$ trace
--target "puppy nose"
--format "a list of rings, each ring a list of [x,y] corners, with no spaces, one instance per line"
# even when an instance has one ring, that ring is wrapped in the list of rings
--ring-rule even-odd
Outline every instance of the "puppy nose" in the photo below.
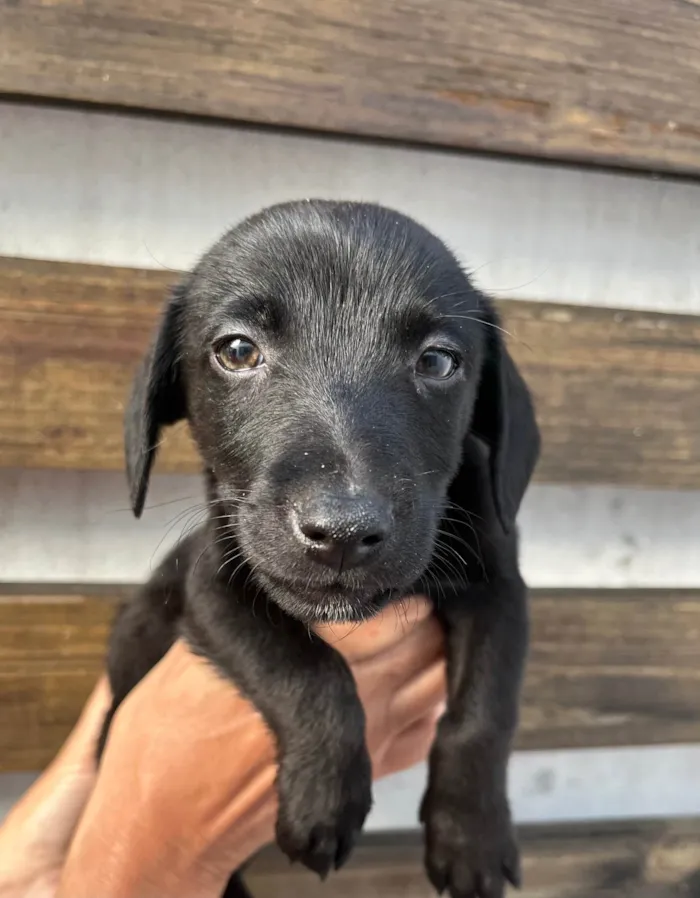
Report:
[[[364,497],[323,494],[311,498],[296,506],[293,513],[293,528],[297,537],[313,558],[319,562],[339,570],[358,566],[367,562],[378,553],[390,533],[391,525],[391,514],[388,505],[382,501]]]

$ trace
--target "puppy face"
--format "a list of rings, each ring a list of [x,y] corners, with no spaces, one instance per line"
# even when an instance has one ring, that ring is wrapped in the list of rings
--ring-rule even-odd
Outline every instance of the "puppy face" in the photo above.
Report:
[[[390,596],[416,582],[428,566],[449,486],[459,469],[463,444],[480,403],[487,430],[502,430],[502,374],[494,313],[441,242],[413,221],[387,209],[365,204],[302,202],[270,208],[227,234],[205,257],[174,295],[136,387],[127,423],[127,453],[135,510],[140,512],[158,428],[186,415],[226,520],[257,583],[288,612],[304,620],[359,619],[372,613]],[[484,372],[489,364],[497,366],[490,388]],[[498,439],[491,448],[496,461]]]

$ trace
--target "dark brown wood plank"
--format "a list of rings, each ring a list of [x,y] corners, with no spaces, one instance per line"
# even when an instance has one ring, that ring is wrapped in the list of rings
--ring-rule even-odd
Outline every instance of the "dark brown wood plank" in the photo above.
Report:
[[[582,747],[700,741],[700,593],[696,591],[648,590],[538,590],[533,593],[531,646],[524,691],[518,745],[524,749]]]
[[[531,651],[524,691],[518,747],[525,749],[587,747],[700,741],[700,592],[694,591],[537,591],[533,594]],[[109,626],[117,601],[130,593],[124,587],[0,587],[0,770],[37,770],[48,762],[68,733],[101,669]]]
[[[523,898],[624,898],[696,898],[700,893],[700,819],[671,821],[633,821],[620,823],[523,827],[520,836],[523,859]],[[291,867],[276,849],[266,849],[251,866],[245,878],[256,898],[320,898],[330,893],[336,898],[431,898],[436,894],[429,886],[422,868],[423,843],[419,833],[367,835],[342,871],[333,874],[325,884],[303,869]]]
[[[79,589],[58,588],[36,594],[22,594],[23,587],[0,586],[0,772],[42,769],[51,759],[70,731],[103,668],[104,652],[111,622],[121,590],[113,590],[103,597],[97,597],[94,588],[86,595]]]
[[[681,489],[700,487],[700,317],[621,311],[522,301],[500,302],[513,353],[534,391],[545,444],[536,477],[543,482],[591,484],[601,483]],[[122,412],[132,374],[147,344],[164,295],[177,276],[171,273],[0,258],[0,466],[100,469],[122,469]],[[194,471],[198,468],[184,424],[166,433],[158,469],[162,471]]]
[[[122,423],[124,404],[139,359],[148,345],[161,303],[178,275],[164,272],[17,260],[0,258],[0,457],[1,466],[123,470]],[[166,436],[160,471],[193,471],[198,467],[184,427],[176,427]]]
[[[234,3],[223,0],[190,0],[186,3],[139,0],[45,3],[34,0],[4,0],[0,5],[0,91],[12,95],[65,99],[323,130],[543,157],[698,173],[700,164],[700,11],[697,0],[536,0],[403,0],[399,2],[298,0]]]

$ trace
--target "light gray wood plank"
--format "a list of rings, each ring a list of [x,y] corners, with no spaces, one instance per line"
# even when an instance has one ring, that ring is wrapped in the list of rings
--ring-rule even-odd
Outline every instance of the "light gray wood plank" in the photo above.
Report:
[[[506,297],[700,313],[700,184],[608,173],[385,145],[113,114],[0,104],[0,255],[145,267],[186,268],[229,225],[271,203],[310,195],[379,201],[413,215],[446,239],[484,287]]]

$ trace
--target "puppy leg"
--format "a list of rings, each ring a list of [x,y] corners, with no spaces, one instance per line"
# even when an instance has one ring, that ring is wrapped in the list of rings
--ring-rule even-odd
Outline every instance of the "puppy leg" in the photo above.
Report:
[[[426,864],[431,881],[439,892],[447,890],[451,898],[503,898],[506,881],[519,886],[518,850],[512,829],[506,788],[507,765],[516,724],[521,676],[525,656],[527,629],[525,588],[521,581],[479,584],[462,596],[454,595],[440,606],[439,615],[446,629],[448,672],[448,702],[446,714],[441,719],[429,763],[429,782],[420,813],[426,830]]]
[[[112,720],[119,706],[128,694],[165,655],[177,637],[178,620],[183,609],[183,597],[179,559],[180,548],[169,553],[155,572],[150,581],[139,589],[131,600],[121,608],[111,629],[107,656],[107,669],[113,698],[112,705],[106,716],[98,742],[96,754],[98,762],[103,752]]]
[[[339,653],[305,627],[259,595],[236,595],[204,573],[188,583],[188,593],[197,599],[187,603],[182,632],[195,650],[214,663],[258,709],[275,736],[278,749],[278,776],[279,810],[276,831],[278,845],[292,861],[298,860],[324,878],[332,867],[339,868],[348,857],[371,806],[371,765],[365,742],[364,714],[351,672]]]
[[[513,834],[507,795],[507,765],[518,718],[520,690],[528,643],[527,590],[519,572],[516,532],[505,533],[497,517],[480,457],[475,455],[459,486],[460,508],[469,508],[466,525],[445,533],[444,548],[454,562],[465,560],[472,585],[448,584],[435,599],[436,612],[445,629],[448,676],[447,710],[440,722],[430,758],[428,787],[420,814],[426,830],[426,864],[431,881],[440,892],[447,890],[451,898],[503,898],[507,880],[517,886],[520,877],[517,845]]]

